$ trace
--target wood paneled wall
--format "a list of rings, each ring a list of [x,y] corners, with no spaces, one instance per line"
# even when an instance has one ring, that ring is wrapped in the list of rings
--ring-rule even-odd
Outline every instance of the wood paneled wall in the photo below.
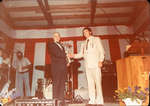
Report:
[[[111,59],[112,61],[116,61],[116,60],[121,58],[119,43],[119,39],[130,39],[135,35],[121,35],[123,36],[119,35],[107,35],[103,36],[97,36],[99,37],[103,40],[109,40],[110,53]],[[17,42],[25,42],[26,48],[25,53],[28,58],[30,58],[30,59],[32,63],[33,57],[33,55],[33,54],[35,54],[30,52],[34,52],[34,47],[35,43],[40,42],[44,42],[49,43],[47,42],[52,41],[52,38],[43,38],[41,39],[13,39],[14,43]],[[84,40],[86,38],[82,37],[65,37],[60,40],[65,41],[71,41],[69,40],[73,41],[74,47],[74,53],[77,53],[77,42],[80,41]],[[46,50],[46,58],[49,58],[49,55]],[[50,61],[48,60],[46,60],[46,64],[50,63]],[[30,53],[27,53],[28,52]]]

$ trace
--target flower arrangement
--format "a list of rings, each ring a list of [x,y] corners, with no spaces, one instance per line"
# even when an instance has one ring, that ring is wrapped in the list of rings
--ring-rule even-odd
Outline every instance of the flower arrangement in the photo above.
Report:
[[[139,99],[140,100],[145,101],[147,97],[149,94],[149,89],[147,88],[143,89],[139,86],[135,86],[133,90],[131,87],[130,87],[122,89],[117,90],[115,91],[116,95],[116,96],[119,100],[123,100],[129,98],[131,98],[132,101]]]
[[[11,101],[11,98],[9,97],[7,98],[0,98],[0,103],[1,105],[0,106],[3,104],[5,104]]]

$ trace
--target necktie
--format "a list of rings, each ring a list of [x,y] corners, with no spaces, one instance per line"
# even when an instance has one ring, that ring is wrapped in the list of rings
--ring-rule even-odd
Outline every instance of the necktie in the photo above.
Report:
[[[58,46],[62,49],[60,50],[63,50],[63,47],[61,43],[59,42],[57,42]]]
[[[86,45],[86,49],[87,51],[88,47],[89,40],[88,38]]]

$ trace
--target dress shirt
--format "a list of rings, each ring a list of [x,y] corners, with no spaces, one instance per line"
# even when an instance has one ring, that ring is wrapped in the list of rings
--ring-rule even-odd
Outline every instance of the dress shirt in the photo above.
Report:
[[[57,42],[54,42],[61,48],[59,49],[63,50],[63,47],[61,43]]]

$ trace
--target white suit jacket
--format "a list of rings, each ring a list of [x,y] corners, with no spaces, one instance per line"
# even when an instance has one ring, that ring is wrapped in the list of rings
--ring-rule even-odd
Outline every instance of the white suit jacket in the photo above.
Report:
[[[101,61],[101,63],[104,59],[104,53],[105,55],[104,50],[104,49],[101,42],[101,39],[97,37],[90,36],[88,39],[89,39],[88,45],[88,49],[86,49],[87,39],[81,44],[80,53],[74,55],[76,56],[73,58],[81,58],[83,57],[85,61],[85,67],[88,68],[97,68],[98,66],[98,62]]]

